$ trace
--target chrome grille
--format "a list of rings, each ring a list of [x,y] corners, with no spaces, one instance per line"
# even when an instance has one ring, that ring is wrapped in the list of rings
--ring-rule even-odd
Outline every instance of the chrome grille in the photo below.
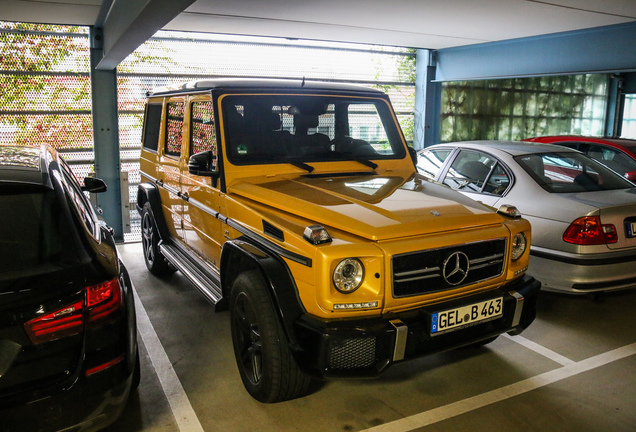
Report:
[[[457,245],[444,248],[420,251],[392,256],[393,297],[406,297],[441,291],[468,285],[500,276],[503,272],[505,262],[506,238],[497,239],[473,243]],[[460,270],[453,278],[448,276],[456,268]],[[459,263],[454,260],[467,260],[468,264]],[[443,277],[445,268],[447,277]]]

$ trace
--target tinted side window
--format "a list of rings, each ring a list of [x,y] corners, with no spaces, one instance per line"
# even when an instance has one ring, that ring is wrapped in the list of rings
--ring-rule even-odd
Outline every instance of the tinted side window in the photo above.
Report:
[[[182,132],[184,120],[184,114],[185,104],[182,102],[171,102],[167,104],[166,139],[166,145],[165,152],[167,155],[179,157],[181,153],[182,137]]]
[[[162,109],[162,105],[158,103],[155,103],[146,105],[146,110],[144,122],[143,141],[143,147],[148,150],[156,152],[158,147],[161,117]]]
[[[629,172],[636,171],[636,161],[624,153],[614,148],[591,144],[586,152],[589,156],[622,175],[624,175]]]
[[[64,177],[63,178],[68,197],[71,202],[71,207],[74,208],[77,214],[88,230],[94,237],[97,237],[97,217],[91,205],[74,176],[69,167],[65,163],[62,165]]]
[[[445,161],[452,151],[451,149],[433,149],[429,150],[423,150],[418,155],[417,167],[419,172],[428,178],[435,179],[435,178],[441,169]]]
[[[573,149],[581,151],[585,151],[585,146],[581,147],[583,145],[575,142],[555,142],[555,144]]]
[[[212,151],[215,160],[217,153],[217,145],[213,105],[212,101],[193,102],[191,109],[191,135],[190,144],[191,148],[190,155],[206,151]]]
[[[510,184],[511,180],[508,174],[504,169],[500,163],[497,163],[492,173],[488,179],[484,188],[483,187],[483,192],[493,195],[501,196],[508,188]]]
[[[491,170],[497,162],[487,155],[480,152],[472,151],[462,150],[453,162],[446,176],[442,182],[454,189],[470,192],[481,192],[489,176]]]

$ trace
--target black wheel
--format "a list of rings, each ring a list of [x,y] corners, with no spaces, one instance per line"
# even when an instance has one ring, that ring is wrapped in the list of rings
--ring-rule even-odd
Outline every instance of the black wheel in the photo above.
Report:
[[[140,358],[139,351],[137,351],[135,362],[134,370],[133,370],[131,386],[131,391],[137,389],[139,386],[141,379],[141,373]]]
[[[278,402],[297,398],[307,393],[312,382],[312,378],[300,370],[291,353],[273,304],[262,280],[256,272],[241,273],[233,284],[230,298],[231,328],[235,356],[240,375],[246,389],[256,400],[267,403]]]
[[[154,274],[159,276],[168,274],[176,271],[168,262],[161,253],[158,246],[159,240],[159,235],[151,208],[149,202],[146,202],[142,209],[141,217],[142,243],[145,263],[149,271]]]

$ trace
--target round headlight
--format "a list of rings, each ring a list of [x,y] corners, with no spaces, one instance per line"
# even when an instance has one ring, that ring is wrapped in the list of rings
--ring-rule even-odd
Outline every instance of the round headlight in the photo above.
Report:
[[[341,261],[336,267],[333,274],[333,282],[337,290],[343,293],[351,293],[360,287],[364,279],[364,267],[361,261],[356,258],[348,258]]]
[[[527,245],[527,239],[523,233],[516,233],[512,240],[512,253],[511,257],[513,261],[517,260],[522,256],[526,249]]]

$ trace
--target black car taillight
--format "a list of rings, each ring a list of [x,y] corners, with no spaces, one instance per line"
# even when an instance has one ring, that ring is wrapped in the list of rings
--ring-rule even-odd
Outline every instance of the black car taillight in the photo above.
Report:
[[[77,334],[83,331],[84,327],[84,301],[82,300],[49,313],[29,321],[23,325],[31,341],[35,344],[41,343]]]
[[[86,328],[93,328],[111,321],[117,317],[122,305],[122,298],[120,285],[118,279],[113,280],[85,288],[85,299],[63,307],[31,320],[23,325],[31,341],[36,344],[71,336],[82,332]]]
[[[122,298],[120,285],[118,279],[114,279],[97,285],[95,285],[87,288],[87,327],[93,328],[111,321],[117,317],[122,305]]]

